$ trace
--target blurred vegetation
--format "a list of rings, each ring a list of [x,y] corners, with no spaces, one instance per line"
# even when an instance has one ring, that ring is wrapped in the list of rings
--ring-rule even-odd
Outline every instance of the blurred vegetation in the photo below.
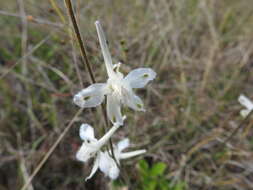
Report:
[[[243,123],[243,127],[226,144],[222,143],[243,120],[239,114],[241,107],[237,101],[238,96],[243,93],[253,100],[253,0],[149,0],[129,1],[105,0],[73,1],[78,21],[88,54],[97,81],[105,81],[106,74],[94,24],[95,20],[100,20],[106,32],[113,59],[123,63],[121,69],[124,74],[137,67],[152,67],[158,74],[156,80],[145,89],[137,91],[144,101],[147,112],[137,114],[129,110],[124,110],[128,116],[127,124],[113,137],[115,141],[127,135],[134,144],[130,148],[146,148],[149,152],[143,156],[122,163],[121,177],[117,180],[122,186],[121,190],[126,189],[211,190],[253,190],[252,118]],[[73,34],[65,6],[62,0],[37,1],[33,0],[9,0],[0,2],[0,137],[0,190],[20,189],[56,140],[72,119],[78,109],[72,102],[73,95],[83,87],[89,85],[89,78],[82,63],[79,49]],[[75,154],[81,143],[78,134],[80,123],[87,122],[94,126],[97,136],[101,135],[102,124],[100,109],[88,109],[83,111],[65,137],[32,181],[28,189],[42,190],[47,189],[113,189],[114,185],[99,172],[85,184],[84,179],[90,172],[92,163],[84,164],[76,161]]]
[[[167,180],[165,174],[166,164],[162,162],[154,163],[152,167],[149,167],[148,163],[144,160],[140,160],[139,162],[140,180],[139,189],[152,190],[184,190],[185,188],[185,184],[182,182],[178,182],[175,184],[171,184],[169,180]]]

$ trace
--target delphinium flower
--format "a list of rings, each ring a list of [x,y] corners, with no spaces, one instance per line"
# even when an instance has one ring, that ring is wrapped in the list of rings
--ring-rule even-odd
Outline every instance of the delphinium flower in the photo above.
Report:
[[[113,153],[114,151],[115,160],[111,157],[111,152],[105,151],[106,152],[98,151],[95,155],[95,159],[94,164],[92,170],[90,174],[86,179],[87,180],[91,178],[94,175],[98,168],[107,176],[114,180],[115,179],[119,176],[120,169],[118,167],[120,164],[120,160],[125,159],[131,158],[132,157],[137,156],[146,152],[146,150],[142,149],[143,150],[139,150],[128,152],[122,152],[123,150],[129,146],[129,140],[127,139],[125,139],[121,141],[115,146],[114,144]],[[79,159],[80,161],[84,161],[83,159]],[[87,130],[87,134],[89,133]]]
[[[79,106],[83,108],[95,107],[101,104],[106,96],[107,98],[107,113],[109,118],[112,123],[118,122],[119,124],[123,125],[123,118],[121,111],[121,106],[124,105],[138,111],[145,111],[143,103],[141,99],[134,93],[133,88],[143,88],[148,82],[152,80],[156,77],[156,73],[150,68],[140,68],[132,70],[128,75],[124,76],[119,70],[121,63],[115,64],[113,65],[112,59],[106,41],[105,35],[98,20],[95,23],[103,56],[108,76],[108,79],[106,83],[97,83],[93,84],[77,93],[74,97],[74,103]]]
[[[242,106],[243,105],[245,107],[247,108],[242,110],[241,110],[240,114],[244,117],[246,117],[253,109],[253,102],[244,95],[240,95],[238,99],[238,100]]]
[[[84,162],[87,162],[89,158],[95,157],[94,165],[91,172],[91,176],[94,174],[97,169],[100,155],[100,150],[108,141],[115,131],[119,128],[119,124],[115,124],[103,137],[99,139],[99,140],[95,138],[94,134],[94,130],[90,125],[86,124],[82,124],[80,127],[79,134],[83,142],[81,146],[76,155],[77,160]],[[91,177],[89,176],[87,179],[88,179]]]

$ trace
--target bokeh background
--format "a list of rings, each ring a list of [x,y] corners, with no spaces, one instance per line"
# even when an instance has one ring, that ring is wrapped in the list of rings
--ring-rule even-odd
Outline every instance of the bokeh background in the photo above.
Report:
[[[10,190],[21,189],[37,166],[70,122],[75,121],[67,133],[29,185],[28,190],[64,189],[125,190],[129,189],[148,190],[253,190],[253,156],[252,117],[245,120],[239,114],[242,107],[237,101],[239,94],[244,94],[253,99],[253,0],[146,0],[130,1],[108,0],[72,0],[85,47],[97,81],[102,82],[106,80],[106,73],[99,45],[94,22],[100,20],[106,33],[111,53],[115,62],[122,61],[121,71],[125,74],[137,67],[152,67],[157,73],[157,78],[144,89],[136,92],[143,98],[147,112],[139,114],[125,108],[124,112],[128,117],[126,124],[112,137],[115,142],[127,136],[132,141],[129,150],[145,148],[149,151],[144,155],[122,162],[121,177],[113,183],[99,171],[89,182],[84,183],[84,178],[89,175],[93,161],[84,164],[75,160],[75,154],[82,142],[78,134],[80,124],[85,122],[94,126],[97,137],[101,136],[104,123],[100,109],[86,109],[72,120],[79,108],[72,103],[72,96],[83,87],[90,85],[90,79],[81,58],[80,52],[64,2],[60,0],[46,0],[42,1],[32,0],[1,0],[0,5],[0,190]],[[240,126],[239,130],[230,136]]]

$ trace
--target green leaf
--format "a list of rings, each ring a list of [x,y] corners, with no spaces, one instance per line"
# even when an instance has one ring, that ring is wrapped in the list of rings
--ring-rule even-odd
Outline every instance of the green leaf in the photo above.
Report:
[[[146,171],[148,171],[149,168],[148,163],[144,160],[140,160],[138,164],[140,169]]]
[[[169,181],[164,178],[162,178],[159,182],[159,189],[164,190],[170,190],[168,189],[170,184],[169,185]]]
[[[157,185],[157,181],[155,180],[149,180],[148,182],[147,180],[144,186],[145,188],[143,189],[148,190],[155,190]]]
[[[151,169],[151,173],[150,171],[151,176],[155,177],[163,174],[166,168],[166,164],[161,162],[156,163]]]

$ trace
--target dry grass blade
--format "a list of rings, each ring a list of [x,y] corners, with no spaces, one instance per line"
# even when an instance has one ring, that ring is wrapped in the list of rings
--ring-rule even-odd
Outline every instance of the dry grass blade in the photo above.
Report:
[[[15,63],[9,67],[9,69],[4,72],[0,77],[0,79],[4,78],[8,73],[14,69],[14,66],[15,68],[18,64],[31,55],[37,50],[51,37],[54,32],[52,32],[42,40],[28,52],[21,58]]]
[[[79,109],[79,110],[75,115],[68,125],[61,134],[49,150],[38,165],[35,169],[32,174],[21,189],[22,190],[28,189],[27,188],[32,181],[35,176],[39,171],[51,155],[54,151],[57,146],[61,141],[67,133],[72,126],[76,119],[81,113],[83,109]]]
[[[253,123],[252,116],[244,121],[239,112],[243,108],[238,101],[238,95],[245,94],[253,101],[253,60],[253,11],[252,0],[226,0],[220,1],[194,0],[131,1],[71,0],[56,0],[40,1],[32,0],[2,0],[0,14],[1,37],[0,50],[0,156],[0,189],[19,189],[30,180],[28,187],[36,189],[90,189],[103,190],[122,188],[114,186],[118,182],[130,189],[145,189],[146,184],[142,178],[146,176],[138,166],[137,160],[144,159],[152,169],[158,162],[164,162],[167,166],[163,174],[154,183],[164,180],[170,184],[186,184],[184,189],[209,190],[232,190],[253,189],[253,167],[252,144]],[[115,181],[108,187],[108,178],[98,171],[89,182],[84,183],[84,179],[90,170],[90,165],[71,159],[82,143],[74,133],[80,123],[92,123],[97,136],[101,136],[112,123],[106,120],[106,104],[94,114],[95,108],[84,110],[49,157],[42,162],[43,158],[79,109],[72,104],[71,98],[76,92],[90,85],[91,79],[82,49],[86,51],[96,82],[105,80],[105,68],[102,59],[94,25],[94,20],[100,20],[106,28],[108,43],[113,60],[122,62],[121,72],[125,75],[135,68],[142,67],[151,67],[157,74],[156,79],[148,86],[148,90],[137,89],[147,109],[145,113],[122,109],[123,115],[127,115],[125,126],[112,136],[115,142],[127,136],[133,143],[130,148],[145,148],[149,151],[140,157],[122,162],[119,181],[126,173],[127,182]],[[72,3],[72,18],[66,6],[68,1]],[[27,65],[27,74],[22,71],[23,63]],[[110,150],[109,141],[102,151]],[[18,143],[17,134],[19,134],[22,143]],[[19,150],[23,155],[22,161],[19,155]],[[64,121],[64,126],[58,125]],[[152,183],[152,177],[148,182]]]
[[[29,15],[27,15],[26,19],[29,21],[31,21],[35,23],[46,25],[47,25],[60,28],[64,27],[64,25],[59,23],[51,22],[50,21],[38,18],[34,18],[33,16]],[[20,15],[15,13],[10,13],[6,11],[0,10],[0,14],[2,15],[14,17],[20,17]]]
[[[244,125],[246,121],[250,118],[253,113],[253,109],[247,116],[239,125],[232,133],[223,143],[223,145],[224,145],[234,137],[235,134],[236,136],[236,134]]]

